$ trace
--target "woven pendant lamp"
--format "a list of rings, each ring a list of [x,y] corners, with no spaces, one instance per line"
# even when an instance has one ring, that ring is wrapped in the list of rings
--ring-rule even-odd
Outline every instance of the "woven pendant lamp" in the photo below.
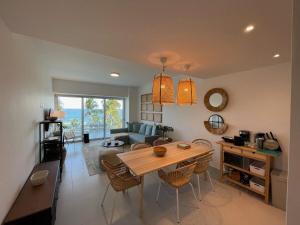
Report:
[[[167,60],[167,58],[165,57],[161,57],[160,60],[163,66],[163,68],[162,72],[154,76],[152,88],[152,103],[155,104],[167,104],[174,103],[174,90],[173,81],[171,77],[169,75],[165,74],[165,64]]]
[[[195,82],[190,78],[186,79],[183,79],[179,81],[177,88],[177,104],[180,105],[192,105],[197,103],[197,92]],[[185,65],[185,70],[188,71],[190,67],[190,65]]]

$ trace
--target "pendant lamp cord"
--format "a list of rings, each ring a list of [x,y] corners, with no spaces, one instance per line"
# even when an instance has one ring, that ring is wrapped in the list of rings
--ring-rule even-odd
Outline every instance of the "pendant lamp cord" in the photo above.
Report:
[[[161,106],[162,102],[162,98],[161,100],[162,96],[162,92],[161,94],[162,90],[161,92],[162,86],[161,88],[162,82],[162,75],[165,71],[165,67],[166,67],[164,62],[162,62],[162,72],[160,74],[160,86],[159,91],[160,99],[159,97],[160,103]]]
[[[193,90],[191,78],[189,78],[191,91],[190,102],[191,106],[193,102],[192,98],[193,99],[192,97],[193,91]]]

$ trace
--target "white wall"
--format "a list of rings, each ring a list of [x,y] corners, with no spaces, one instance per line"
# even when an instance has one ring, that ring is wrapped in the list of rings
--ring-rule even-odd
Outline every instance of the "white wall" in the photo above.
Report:
[[[36,162],[38,145],[38,131],[37,121],[43,120],[43,109],[39,107],[42,103],[45,107],[50,107],[53,100],[51,97],[51,80],[42,76],[36,58],[32,52],[24,51],[22,45],[8,29],[0,18],[0,80],[0,100],[1,104],[0,117],[0,140],[1,144],[0,153],[0,221],[2,221],[12,204]]]
[[[294,1],[293,23],[293,43],[292,50],[293,54],[292,59],[292,89],[291,120],[291,137],[289,157],[289,165],[288,188],[287,211],[287,225],[298,225],[300,218],[299,212],[300,204],[300,193],[299,195],[300,185],[299,173],[300,169],[300,152],[299,148],[300,144],[300,91],[299,87],[300,87],[300,1]]]
[[[225,110],[219,113],[229,125],[229,129],[224,135],[232,136],[237,135],[239,130],[249,130],[252,132],[263,132],[272,131],[279,139],[283,148],[283,155],[275,161],[275,167],[287,170],[287,160],[289,145],[290,113],[290,63],[286,63],[273,66],[261,68],[249,71],[241,72],[203,80],[195,79],[198,89],[198,104],[193,106],[179,106],[175,105],[164,106],[163,113],[163,123],[174,127],[175,132],[171,135],[178,140],[192,140],[200,137],[208,139],[214,142],[220,140],[221,136],[211,134],[204,128],[203,121],[208,119],[213,112],[208,111],[204,105],[203,100],[205,93],[212,88],[218,87],[223,88],[228,92],[229,98],[229,103]],[[147,93],[151,93],[151,83],[149,83],[139,89],[139,94]],[[212,165],[219,168],[219,151],[216,151]],[[175,86],[179,78],[175,78]],[[219,147],[215,144],[216,150]]]
[[[53,90],[55,93],[66,94],[88,95],[93,96],[100,96],[121,97],[127,97],[128,95],[128,87],[126,86],[109,85],[107,84],[95,83],[76,81],[57,79],[53,79]]]

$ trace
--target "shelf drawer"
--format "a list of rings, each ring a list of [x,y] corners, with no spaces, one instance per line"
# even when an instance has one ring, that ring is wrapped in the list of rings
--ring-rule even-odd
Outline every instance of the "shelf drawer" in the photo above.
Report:
[[[246,157],[262,161],[266,161],[266,156],[264,155],[253,152],[247,151],[243,151],[242,155],[245,157]]]
[[[223,150],[227,152],[229,152],[235,154],[241,155],[242,153],[241,149],[235,148],[236,147],[223,146]]]

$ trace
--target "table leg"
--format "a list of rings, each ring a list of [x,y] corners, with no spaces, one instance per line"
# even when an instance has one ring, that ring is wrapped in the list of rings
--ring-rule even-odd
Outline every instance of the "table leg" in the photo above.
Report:
[[[142,219],[143,215],[143,204],[144,198],[143,200],[144,188],[144,176],[141,176],[140,192],[140,216]]]

